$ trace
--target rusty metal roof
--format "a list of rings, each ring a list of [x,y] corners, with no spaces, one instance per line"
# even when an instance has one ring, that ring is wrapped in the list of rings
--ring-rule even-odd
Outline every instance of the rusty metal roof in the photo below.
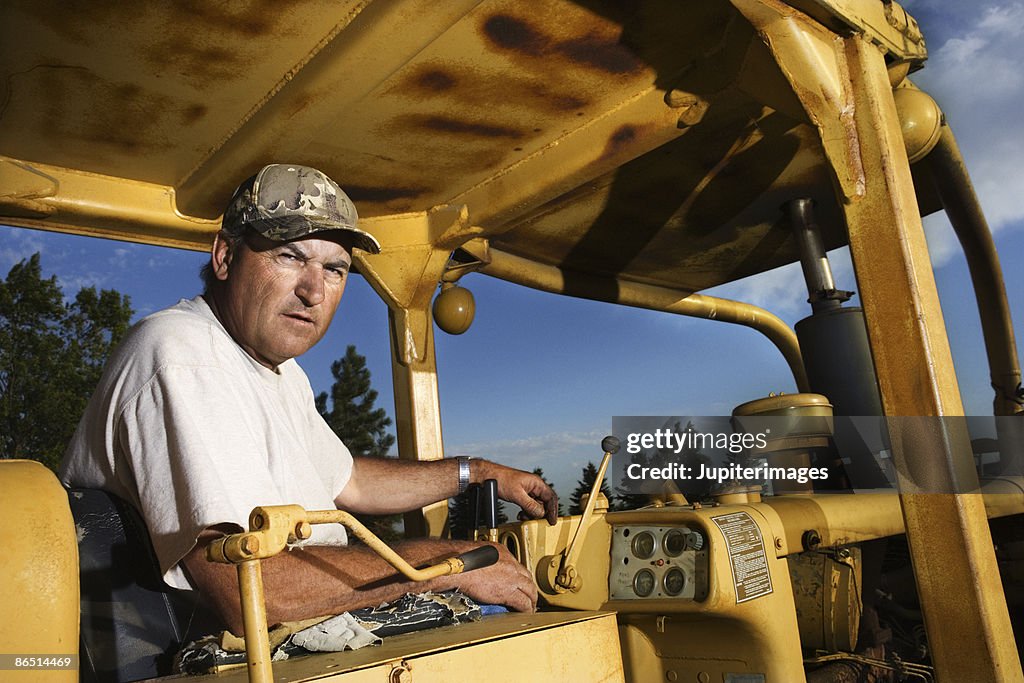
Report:
[[[144,224],[190,221],[209,233],[234,185],[267,162],[283,161],[318,166],[350,192],[363,217],[385,217],[448,204],[467,205],[472,222],[485,228],[494,248],[547,264],[696,291],[796,259],[779,205],[795,196],[816,197],[829,247],[844,240],[832,180],[815,131],[761,37],[726,0],[680,2],[456,0],[384,0],[119,3],[7,0],[0,14],[0,222],[107,235],[158,242]],[[846,2],[805,1],[814,11],[842,24]],[[121,187],[152,194],[132,212],[116,208]],[[86,180],[105,189],[85,200],[73,189]],[[162,196],[171,197],[170,208],[147,208]]]

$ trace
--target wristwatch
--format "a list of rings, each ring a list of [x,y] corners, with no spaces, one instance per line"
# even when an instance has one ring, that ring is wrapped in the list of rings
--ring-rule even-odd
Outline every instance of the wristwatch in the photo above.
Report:
[[[458,493],[461,494],[465,492],[470,482],[470,463],[471,457],[467,456],[458,456],[456,459],[458,463]]]

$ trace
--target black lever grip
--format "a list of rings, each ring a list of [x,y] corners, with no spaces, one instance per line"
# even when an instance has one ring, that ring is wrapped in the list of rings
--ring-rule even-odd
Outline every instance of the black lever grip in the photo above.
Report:
[[[492,545],[486,545],[459,555],[457,559],[461,560],[464,564],[463,572],[465,572],[490,566],[496,563],[499,557],[498,549]]]
[[[498,526],[497,520],[498,516],[497,512],[498,508],[497,481],[494,479],[488,479],[483,483],[482,498],[482,511],[484,515],[484,524],[488,529],[492,529]]]

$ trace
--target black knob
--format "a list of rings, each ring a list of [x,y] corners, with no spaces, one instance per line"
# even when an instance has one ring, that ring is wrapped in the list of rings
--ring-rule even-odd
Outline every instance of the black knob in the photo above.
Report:
[[[601,443],[602,450],[613,455],[619,451],[621,444],[618,438],[610,435],[604,438]]]

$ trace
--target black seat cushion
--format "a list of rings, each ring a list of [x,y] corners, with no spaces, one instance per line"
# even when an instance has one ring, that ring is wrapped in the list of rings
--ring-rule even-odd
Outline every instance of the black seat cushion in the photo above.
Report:
[[[165,586],[145,525],[137,511],[126,502],[104,491],[88,489],[71,489],[69,500],[76,527],[79,548],[81,593],[81,680],[99,683],[126,683],[171,673],[172,657],[189,633],[208,627],[210,615],[198,613],[196,605],[187,595]]]

